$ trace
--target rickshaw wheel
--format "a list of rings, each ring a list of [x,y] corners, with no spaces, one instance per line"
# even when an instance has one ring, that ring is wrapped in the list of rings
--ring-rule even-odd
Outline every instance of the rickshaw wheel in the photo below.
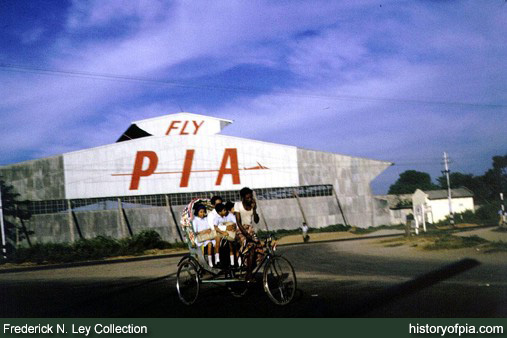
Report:
[[[178,295],[180,299],[184,304],[189,305],[193,304],[197,300],[200,288],[200,279],[199,274],[197,268],[195,264],[192,260],[188,259],[181,262],[178,268],[177,275],[177,280],[176,284]]]
[[[279,256],[273,256],[267,263],[264,269],[263,278],[263,283],[264,289],[270,299],[277,305],[285,305],[291,302],[294,296],[296,290],[297,284],[295,272],[290,262],[286,258]]]

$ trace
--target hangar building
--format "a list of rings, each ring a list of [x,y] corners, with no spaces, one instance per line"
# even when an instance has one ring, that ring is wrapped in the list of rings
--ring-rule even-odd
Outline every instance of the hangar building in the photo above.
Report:
[[[194,197],[209,197],[217,192],[227,200],[239,200],[239,190],[246,185],[256,191],[261,221],[258,228],[281,229],[297,229],[305,218],[310,227],[322,227],[334,224],[345,224],[361,227],[380,225],[384,219],[377,219],[378,212],[369,183],[393,163],[304,149],[295,147],[223,135],[221,131],[233,121],[190,113],[178,113],[133,122],[115,143],[54,156],[0,167],[0,175],[7,184],[12,185],[22,200],[28,200],[32,216],[25,226],[34,232],[31,239],[42,242],[60,242],[103,235],[119,238],[149,228],[157,230],[165,240],[179,241],[177,225],[182,208]]]

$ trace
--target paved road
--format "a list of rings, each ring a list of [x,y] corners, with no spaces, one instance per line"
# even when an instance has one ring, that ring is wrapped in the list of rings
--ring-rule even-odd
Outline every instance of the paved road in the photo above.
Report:
[[[273,306],[259,285],[242,299],[233,298],[223,286],[204,285],[197,304],[189,308],[179,302],[175,289],[175,271],[179,257],[117,264],[37,271],[0,274],[0,317],[264,317],[505,317],[507,313],[507,255],[491,259],[483,254],[476,257],[481,264],[472,268],[473,261],[452,265],[464,257],[461,253],[453,252],[435,255],[427,255],[413,250],[381,247],[375,240],[315,244],[286,247],[279,249],[294,265],[298,278],[298,290],[294,302],[286,307]],[[466,271],[449,278],[461,268]]]

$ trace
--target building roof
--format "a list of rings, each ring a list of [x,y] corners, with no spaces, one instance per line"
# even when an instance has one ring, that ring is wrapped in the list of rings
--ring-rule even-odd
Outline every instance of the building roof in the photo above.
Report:
[[[412,194],[389,194],[387,195],[376,195],[375,198],[387,201],[388,205],[390,209],[405,209],[412,208]]]
[[[180,113],[176,113],[164,115],[146,119],[134,121],[133,120],[132,124],[139,124],[150,121],[157,121],[171,119],[184,117],[187,118],[199,118],[203,119],[214,120],[222,122],[229,124],[233,123],[233,120],[220,118],[199,114],[187,112],[178,112]]]
[[[467,188],[463,187],[462,188],[452,189],[451,190],[451,196],[454,198],[458,198],[473,197],[474,195],[472,191]],[[424,191],[424,193],[429,197],[427,198],[431,200],[442,199],[447,199],[448,197],[448,191],[446,190],[432,190],[430,191]]]
[[[199,132],[199,135],[212,135],[220,133],[222,129],[234,122],[231,120],[213,117],[204,115],[185,112],[175,113],[136,121],[133,121],[126,131],[120,136],[116,142],[128,141],[134,139],[152,136],[165,136],[177,134],[186,135],[190,134],[195,135]]]

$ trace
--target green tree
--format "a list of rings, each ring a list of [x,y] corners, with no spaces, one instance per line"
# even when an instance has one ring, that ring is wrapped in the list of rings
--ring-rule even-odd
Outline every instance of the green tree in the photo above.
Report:
[[[0,187],[2,203],[2,209],[3,213],[7,246],[8,253],[12,253],[15,248],[16,241],[16,237],[20,240],[26,239],[29,245],[31,246],[29,235],[33,234],[33,232],[27,230],[24,224],[25,221],[31,218],[31,214],[28,208],[28,201],[22,201],[18,200],[19,194],[15,192],[13,187],[11,185],[7,185],[4,181],[0,179]],[[15,221],[20,220],[21,225]]]
[[[474,197],[479,203],[483,203],[487,200],[490,193],[490,188],[484,184],[483,176],[475,176],[472,174],[465,174],[458,172],[451,172],[449,176],[450,176],[450,185],[452,189],[463,187],[467,188],[474,193]],[[437,181],[440,189],[447,189],[447,180],[446,175],[443,175],[439,177],[438,176]]]
[[[439,187],[432,183],[430,174],[424,172],[420,172],[415,170],[408,170],[402,173],[401,173],[398,179],[394,184],[390,186],[388,194],[410,194],[414,192],[418,189],[425,190],[435,190]]]
[[[451,188],[465,187],[474,192],[474,198],[478,204],[498,202],[500,192],[506,194],[507,186],[507,155],[503,156],[494,156],[492,159],[492,168],[488,170],[481,176],[475,176],[471,174],[465,174],[457,172],[452,172],[450,175],[450,182]],[[447,187],[446,175],[443,175],[437,178],[437,182],[441,189],[446,189]]]
[[[483,176],[483,181],[485,185],[489,188],[489,193],[488,198],[493,201],[498,200],[500,191],[506,195],[507,189],[507,155],[502,156],[494,156],[492,159],[492,168],[487,171]]]
[[[449,174],[450,178],[450,182],[451,188],[466,187],[470,189],[476,185],[476,177],[471,174],[465,174],[458,172],[453,172]],[[441,189],[447,189],[447,179],[445,174],[437,178],[437,183]]]

